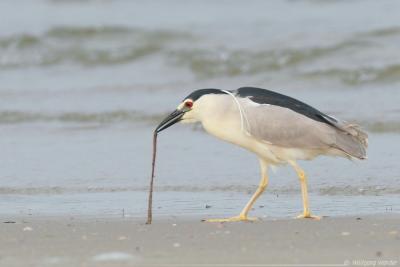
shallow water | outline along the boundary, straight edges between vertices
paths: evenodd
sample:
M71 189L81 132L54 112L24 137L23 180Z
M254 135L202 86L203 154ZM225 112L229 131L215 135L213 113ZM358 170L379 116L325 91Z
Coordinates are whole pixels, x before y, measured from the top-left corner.
M260 86L291 95L340 118L361 124L371 134L367 161L353 163L343 159L323 158L301 164L309 176L312 208L318 213L325 215L364 214L380 212L400 212L400 168L397 163L400 156L400 53L400 3L393 1L254 1L250 4L237 1L186 1L152 2L115 0L111 1L24 1L22 6L7 0L0 3L0 17L7 23L0 23L0 208L3 214L120 216L123 209L125 216L144 216L147 202L146 193L150 171L152 131L157 123L194 89L209 87L232 89L246 85ZM239 211L255 189L259 179L258 163L255 157L241 149L221 142L205 134L199 126L178 125L162 133L159 138L159 150L156 173L155 212L159 216L188 215L193 216L230 215ZM293 171L283 166L271 174L270 187L256 205L256 213L261 216L292 216L301 209L299 183Z

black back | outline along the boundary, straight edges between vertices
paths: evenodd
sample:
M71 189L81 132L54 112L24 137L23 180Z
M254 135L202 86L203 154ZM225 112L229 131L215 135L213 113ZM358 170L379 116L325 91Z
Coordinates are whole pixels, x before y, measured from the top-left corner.
M194 91L185 98L186 99L193 99L191 100L196 101L198 99L202 96L208 94L225 94L227 93L219 89L215 89L209 88L211 89L201 89Z
M306 104L298 100L288 96L272 91L264 89L252 87L242 87L237 90L237 95L241 97L247 97L254 102L260 104L267 104L274 105L287 108L292 110L314 120L332 125L334 124L330 120L336 121L335 119Z

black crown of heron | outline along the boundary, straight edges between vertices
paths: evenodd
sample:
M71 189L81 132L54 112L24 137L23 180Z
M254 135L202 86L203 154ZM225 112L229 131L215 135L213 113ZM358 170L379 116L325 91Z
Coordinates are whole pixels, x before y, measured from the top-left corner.
M368 136L356 125L338 119L324 113L294 98L269 90L252 87L243 87L236 90L206 89L197 90L188 95L171 114L166 117L158 126L155 131L155 136L160 132L179 122L184 123L200 122L208 133L220 139L242 147L251 152L256 154L260 162L261 178L258 188L254 194L238 216L221 219L210 219L205 221L214 222L250 221L257 219L247 216L257 198L264 192L268 184L268 167L273 165L290 164L296 172L300 181L303 205L303 212L297 217L318 219L320 218L311 214L308 201L307 184L307 178L305 173L298 164L296 160L310 160L321 155L344 157L350 159L366 159L366 151L368 144Z

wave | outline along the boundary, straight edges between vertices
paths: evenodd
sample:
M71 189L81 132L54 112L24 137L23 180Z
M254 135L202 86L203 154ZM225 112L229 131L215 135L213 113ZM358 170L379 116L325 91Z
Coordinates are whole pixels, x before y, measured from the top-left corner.
M177 51L169 51L168 58L169 62L178 66L187 68L199 78L229 77L264 74L275 74L286 70L285 75L296 76L300 78L337 79L345 84L356 85L369 83L396 82L400 81L400 62L393 61L381 64L377 66L360 63L355 67L352 61L346 64L350 54L358 53L360 57L378 57L394 58L390 54L392 50L385 51L385 46L392 46L400 35L400 27L388 27L359 33L355 33L339 42L324 46L289 48L274 47L269 49L263 48L259 49L235 50L218 47L209 48L181 49ZM309 65L318 62L321 66L325 61L329 63L340 62L339 67L325 70L311 72L307 71ZM395 38L395 41L391 39L384 41L384 37Z
M357 85L375 83L387 83L400 81L400 64L394 64L396 65L391 65L380 68L367 67L355 69L342 69L336 68L325 70L309 72L302 75L306 78L319 79L336 79L346 84L351 85Z
M400 27L396 26L391 26L393 27L389 27L377 29L369 31L359 34L359 36L364 37L384 37L395 36L400 35Z
M52 114L52 113L27 112L21 111L0 111L0 124L12 124L35 123L52 123L56 122L60 123L93 124L107 124L130 123L144 123L155 124L161 121L168 114L164 113L160 113L150 114L143 112L128 110L113 110L115 111L86 113L82 112L69 112ZM376 133L400 133L400 122L396 121L377 121L367 120L369 121L357 121L361 126L369 132ZM192 129L196 130L199 129L195 127ZM350 121L356 121L358 120L348 120Z
M57 27L50 30L41 35L23 34L0 38L0 68L6 69L15 68L23 68L35 66L40 67L71 63L85 66L102 65L121 64L134 61L161 51L166 45L174 41L190 38L190 35L185 33L168 31L150 31L134 28L114 26L107 26L105 27Z
M193 40L198 39L188 33L169 31L152 31L134 28L115 26L107 26L105 27L56 27L40 35L23 34L0 38L0 68L22 68L36 66L42 67L70 63L86 66L101 65L123 64L162 52L162 56L170 63L188 68L197 76L210 78L222 75L229 76L234 76L246 74L256 74L271 71L275 71L333 54L343 50L364 45L361 41L350 40L324 47L289 49L272 49L268 50L262 49L254 51L242 50L231 50L218 47L211 47L190 49L186 47L192 47ZM183 45L173 46L168 45L183 41Z
M330 56L340 51L360 46L360 42L354 41L347 41L330 46L322 47L291 49L278 49L255 51L219 49L199 49L172 51L169 54L169 61L177 65L190 68L192 72L201 78L211 78L221 76L226 76L251 75L285 69L296 66L302 63L309 62L321 58Z
M0 124L10 124L27 123L50 122L75 123L92 123L107 124L125 122L156 122L161 120L166 114L154 114L156 115L141 113L143 112L124 110L117 110L117 111L90 113L70 112L55 114L29 112L15 111L4 111L0 112Z
M257 75L273 75L285 71L284 76L312 79L337 80L348 85L361 85L369 83L375 83L396 82L400 81L400 64L392 55L394 42L400 35L400 27L390 27L355 33L339 42L326 46L288 48L274 47L266 49L265 47L254 47L250 49L237 49L229 48L219 45L210 45L207 41L207 36L194 36L186 32L161 30L146 30L138 28L115 26L106 26L102 27L56 27L40 35L22 34L0 38L0 69L14 69L34 67L46 67L67 64L86 67L99 66L110 66L135 62L156 56L168 68L172 67L188 69L199 79ZM371 63L361 63L355 66L349 62L348 55L356 52L358 58L365 58L372 57ZM325 66L324 62L338 64L328 69L310 71L308 67L314 63ZM390 62L382 62L382 58L390 58ZM374 64L378 57L379 64Z
M7 195L7 194L24 195L52 195L78 193L101 193L124 192L147 192L148 188L147 186L132 186L110 187L70 187L55 186L51 187L0 187L0 194ZM321 195L337 195L352 196L375 195L400 194L400 188L396 187L388 187L376 185L363 186L329 186L309 191ZM157 186L154 191L163 192L240 192L248 194L252 194L255 190L254 186L231 185L229 186L203 186L181 185L178 186L167 185L163 186ZM281 187L279 188L269 189L268 194L271 194L279 196L280 194L285 195L300 194L300 189L297 187Z

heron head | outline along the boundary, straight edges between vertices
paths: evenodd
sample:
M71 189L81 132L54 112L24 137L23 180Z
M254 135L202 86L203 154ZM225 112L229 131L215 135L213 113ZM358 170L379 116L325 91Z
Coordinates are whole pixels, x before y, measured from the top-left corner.
M199 114L201 111L201 100L203 96L211 94L227 94L223 90L217 89L200 89L193 92L184 99L171 114L168 115L157 127L155 131L158 133L181 121L187 123L199 121Z

